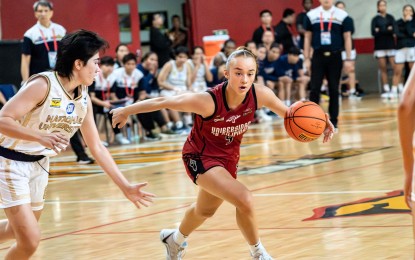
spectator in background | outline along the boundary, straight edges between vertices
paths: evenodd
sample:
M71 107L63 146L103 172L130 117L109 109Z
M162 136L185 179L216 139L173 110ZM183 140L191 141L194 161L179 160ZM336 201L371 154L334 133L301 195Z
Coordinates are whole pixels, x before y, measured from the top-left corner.
M271 31L273 35L275 34L272 25L272 13L270 10L266 9L260 12L260 17L261 25L255 30L253 34L252 39L256 44L258 44L262 43L262 36L265 31Z
M124 66L115 70L112 75L115 79L116 83L115 92L117 98L124 101L124 105L128 105L133 103L138 100L138 83L144 75L143 73L136 68L137 64L137 59L135 54L129 53L123 57L122 61ZM122 143L126 137L120 135L116 141ZM131 122L130 126L137 122L136 121L135 118L131 118Z
M57 53L60 41L64 36L66 32L65 28L51 21L53 14L53 3L43 0L34 3L33 8L38 22L25 33L22 46L21 67L22 82L28 80L29 76L45 71L53 69L55 66ZM77 156L77 162L81 164L89 164L94 162L86 153L79 136L77 132L71 137L70 142L71 146Z
M141 64L137 64L137 69L142 72L144 76L140 80L138 84L138 101L142 101L148 99L155 98L159 96L159 91L157 83L156 76L158 68L158 58L156 53L150 51L143 56ZM154 122L159 126L161 132L167 134L173 134L173 132L168 129L165 118L163 115L162 110L153 111L153 112L137 114L137 117L143 127L145 131L144 140L153 141L161 139L161 136L154 132L155 128Z
M395 58L395 68L393 78L393 82L391 94L391 97L397 97L398 89L400 94L403 92L402 73L404 70L405 63L408 63L410 70L415 62L415 21L413 20L414 12L414 7L408 4L403 7L403 17L396 22L396 30L395 32L397 40L397 48Z
M161 31L164 23L164 17L158 13L154 13L152 19L152 25L150 29L150 50L156 53L158 57L159 68L163 67L171 58L172 47L172 43L168 36Z
M113 71L115 62L110 56L105 56L100 59L100 68L101 72L96 76L94 81L92 85L88 87L88 91L93 105L94 115L95 116L98 114L105 114L109 119L112 124L112 114L109 113L109 110L114 107L111 101L117 100L115 93L117 87L116 78L110 75ZM123 136L119 128L113 128L114 138L117 143L122 145L126 144L130 144L130 141Z
M225 41L221 50L221 51L216 54L212 60L210 67L215 66L215 67L219 67L219 64L222 64L222 62L225 62L225 64L228 57L236 48L236 43L233 39L229 39Z
M283 11L283 17L282 19L275 28L275 34L276 36L275 41L281 44L283 48L282 49L283 53L287 53L291 48L296 46L296 45L294 41L295 34L294 36L293 26L295 23L295 13L293 9L289 8L288 8Z
M187 47L187 43L188 39L187 34L187 29L183 28L181 25L181 21L179 16L177 15L173 15L171 19L172 23L172 27L168 32L168 36L172 43L171 48L174 49L178 47L179 46L183 46Z
M301 51L296 47L291 47L286 54L280 57L276 62L276 77L277 75L279 85L278 96L281 101L285 103L285 105L290 106L291 104L291 90L294 84L298 84L299 100L306 100L306 87L310 80L308 76L304 75L303 64L302 60L300 58Z
M321 88L324 78L327 78L330 98L329 105L330 120L337 129L339 109L339 84L343 63L341 55L342 50L346 50L346 58L344 62L344 68L347 72L355 63L351 58L352 41L351 38L352 24L350 18L346 12L338 8L333 5L333 0L320 0L321 5L307 13L307 17L305 25L306 32L304 46L304 52L305 64L307 71L311 71L311 83L310 100L318 104L320 101ZM312 61L310 59L312 54Z
M125 44L122 43L118 44L115 50L116 54L115 55L115 60L114 69L118 69L117 68L123 67L123 63L122 61L125 55L126 55L129 53L130 53L128 46Z
M22 81L25 81L32 75L55 68L57 50L59 46L59 42L66 33L65 28L58 24L52 22L51 19L53 15L53 6L51 2L45 1L36 1L33 6L35 16L38 20L37 23L25 32L22 45L21 66L21 73Z
M263 34L262 39L262 43L265 47L268 53L269 50L270 52L271 47L275 41L275 39L274 34L270 31L265 31Z
M384 0L379 0L377 3L377 15L372 19L371 26L371 32L374 37L374 55L378 62L379 69L381 73L381 79L383 87L384 94L381 96L387 98L389 97L390 87L388 78L387 67L388 61L395 70L395 64L394 59L396 51L395 52L396 47L394 35L395 31L396 24L395 20L393 16L387 13L387 2Z
M263 84L266 86L275 91L278 78L276 74L277 70L276 65L277 67L277 61L280 57L281 50L279 44L274 42L271 46L270 50L267 53L267 57L263 60L262 67L259 68L259 74L258 81L261 85L263 81Z
M191 70L190 66L187 62L189 56L188 54L188 50L185 46L181 46L176 49L175 54L175 60L170 61L163 66L158 77L158 83L161 89L160 95L164 97L169 97L177 95L183 93L191 91ZM177 130L183 129L186 125L191 124L192 120L190 113L184 116L184 124L180 117L180 115L177 111L173 110L168 110L169 116L174 123L174 126L171 127Z
M303 4L304 11L297 15L296 21L297 31L298 32L300 37L298 45L299 48L302 49L304 48L304 34L306 30L304 28L304 24L306 17L307 12L310 11L313 5L313 0L303 0L302 6Z
M257 56L258 52L257 54L257 45L254 41L250 40L246 42L245 42L244 46L254 54Z
M353 63L350 68L349 71L344 71L344 73L347 79L347 84L349 88L346 93L347 96L352 99L361 99L362 95L361 91L357 91L356 84L356 82L355 63ZM354 61L356 61L357 54L355 48L353 38L352 40L352 47L350 59ZM337 1L335 5L336 7L345 11L345 7L346 9L345 3L341 1ZM355 30L354 25L354 20L349 16L351 23L352 29L351 34L353 35ZM343 49L342 54L342 60L345 61L346 59L346 53Z
M192 91L196 92L200 92L208 90L207 89L207 82L211 82L213 78L212 74L206 61L203 48L199 46L194 46L193 51L192 59L189 59L188 62L192 70L191 75Z

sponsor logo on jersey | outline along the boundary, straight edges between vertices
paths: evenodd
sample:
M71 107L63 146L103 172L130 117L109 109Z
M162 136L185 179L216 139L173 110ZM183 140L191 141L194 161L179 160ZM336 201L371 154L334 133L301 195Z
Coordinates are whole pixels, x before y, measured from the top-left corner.
M69 103L66 108L66 113L68 114L72 114L75 108L75 104L73 103Z
M226 120L226 122L230 122L235 123L236 120L242 116L240 115L235 115L233 116L232 116Z
M51 102L50 103L50 107L56 108L60 108L61 106L61 98L52 98Z
M216 116L216 119L215 117L214 122L217 122L224 121L224 117Z
M252 113L252 108L249 108L243 111L243 116L244 116L248 115Z
M384 196L372 198L366 198L359 200L336 205L325 206L317 208L313 210L314 215L310 217L303 220L303 221L318 220L331 218L361 216L366 216L382 214L411 213L411 211L408 207L405 202L404 193L402 190L396 190L388 193Z

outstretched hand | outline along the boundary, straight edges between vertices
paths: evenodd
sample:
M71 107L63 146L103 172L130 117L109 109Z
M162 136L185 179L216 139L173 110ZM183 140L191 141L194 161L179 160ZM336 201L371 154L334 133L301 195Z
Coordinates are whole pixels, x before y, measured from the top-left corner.
M124 192L125 196L132 202L136 205L137 208L141 208L141 206L143 206L147 207L151 205L155 196L154 194L143 191L141 189L147 185L147 183L137 183L139 184L134 184L129 186Z
M334 126L329 119L329 117L327 113L325 114L326 118L326 127L323 133L324 133L324 136L323 143L330 141L332 139L335 132L335 130Z
M127 123L128 119L128 114L127 116L124 112L124 108L117 108L110 111L110 114L112 114L112 127L115 128L121 128Z

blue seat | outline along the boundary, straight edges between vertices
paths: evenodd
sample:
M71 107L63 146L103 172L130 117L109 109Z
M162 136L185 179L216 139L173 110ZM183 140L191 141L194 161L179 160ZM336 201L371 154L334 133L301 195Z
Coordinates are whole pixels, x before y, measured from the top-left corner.
M17 92L17 88L12 84L0 84L0 92L3 94L7 101L14 96Z

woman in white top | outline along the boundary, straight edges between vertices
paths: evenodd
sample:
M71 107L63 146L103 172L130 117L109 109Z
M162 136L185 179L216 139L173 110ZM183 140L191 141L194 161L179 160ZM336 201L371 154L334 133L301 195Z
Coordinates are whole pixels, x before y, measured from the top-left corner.
M192 90L195 92L202 92L206 90L207 88L207 82L211 82L213 78L213 76L210 70L206 61L203 48L199 46L195 46L193 49L193 54L192 59L189 59L188 62L190 65L192 69L192 74L191 78L192 86Z
M141 183L132 186L122 174L106 148L102 144L94 121L91 101L87 92L87 86L91 85L96 74L100 72L99 65L99 51L108 46L107 42L94 33L89 31L81 30L67 35L62 38L58 51L55 71L44 72L31 77L14 97L6 103L0 113L0 208L4 209L7 219L0 221L0 240L15 239L16 243L12 245L5 255L5 259L29 259L38 247L40 240L40 228L38 222L43 208L45 191L48 181L49 157L56 155L68 145L70 137L80 128L86 143L97 162L123 192L127 198L140 208L140 204L146 206L150 204L154 195L140 190L147 184Z
M160 96L167 97L173 96L179 94L191 91L191 73L192 71L189 64L186 62L188 59L188 49L180 45L175 51L175 60L171 60L163 66L158 77L158 83L161 90L160 92ZM175 129L182 129L184 125L180 118L178 111L168 110L168 114L173 122L175 123ZM186 124L191 123L191 118L190 114L185 114L185 118ZM170 120L165 120L168 122Z

